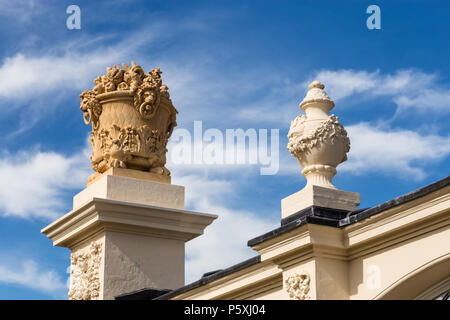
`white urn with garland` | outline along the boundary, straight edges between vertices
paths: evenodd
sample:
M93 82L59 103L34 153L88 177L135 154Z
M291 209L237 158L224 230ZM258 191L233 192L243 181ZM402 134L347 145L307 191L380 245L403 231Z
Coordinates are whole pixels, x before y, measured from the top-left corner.
M336 188L332 181L337 172L336 167L341 163L347 160L347 154L350 150L350 141L345 129L334 114L328 115L335 105L324 90L325 86L318 81L313 81L309 86L309 90L300 105L305 114L301 114L292 121L288 135L289 142L287 148L303 169L302 173L307 181L306 186L298 192L282 200L282 214L283 218L296 213L312 205L324 207L351 211L356 210L359 203L359 194L340 190Z

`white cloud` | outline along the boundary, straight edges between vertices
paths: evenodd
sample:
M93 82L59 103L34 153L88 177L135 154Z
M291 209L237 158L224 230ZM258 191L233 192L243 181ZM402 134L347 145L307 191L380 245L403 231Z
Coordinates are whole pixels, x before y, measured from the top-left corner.
M21 266L16 265L12 266L7 266L3 264L0 264L0 283L19 285L24 286L31 289L50 294L57 297L63 297L67 292L67 288L66 284L54 270L46 270L41 267L33 260L27 260L23 262Z
M443 84L438 82L438 76L434 73L426 73L420 70L412 69L399 70L391 74L384 74L379 71L370 72L363 70L350 70L342 69L340 70L322 70L317 72L307 81L302 85L306 86L312 79L317 79L325 84L327 92L332 99L336 101L350 97L355 97L362 100L383 97L389 97L398 107L398 111L403 111L412 107L418 111L450 111L450 89Z
M428 163L439 161L450 155L450 137L444 137L432 134L420 134L414 131L397 129L385 129L378 127L374 127L367 123L360 123L346 128L350 137L351 145L351 149L348 157L348 161L339 166L338 171L345 171L360 175L372 172L381 172L385 174L394 174L403 176L409 179L419 180L427 177L426 167Z
M114 64L130 63L132 59L142 66L143 62L138 60L145 57L138 50L144 46L175 36L187 22L181 22L175 27L171 27L167 21L156 19L141 29L126 34L120 33L116 34L112 33L100 37L87 34L75 40L69 41L60 41L53 46L37 52L37 48L26 51L19 51L14 55L4 58L0 67L0 98L9 99L17 101L29 101L39 96L58 93L63 90L85 90L94 86L93 80L100 74L104 74L105 68Z
M379 74L378 70L372 73L365 71L343 70L339 70L335 71L331 70L323 70L318 72L310 79L303 84L306 89L308 85L314 78L325 84L326 90L329 96L335 101L356 94L373 89L377 85Z
M256 97L253 101L240 108L235 114L237 118L249 122L263 123L267 125L287 127L292 119L301 112L297 106L304 97L310 82L317 79L325 84L325 89L331 99L337 102L338 108L345 108L348 101L357 102L386 98L391 100L397 107L395 115L404 114L406 110L412 109L418 112L450 112L450 89L446 83L440 83L437 73L427 73L417 69L398 70L392 73L383 73L378 70L371 72L364 70L339 69L341 70L322 70L315 72L305 81L300 84L296 84L291 81L278 82L273 79L270 85L271 90L267 90L261 95Z
M112 40L113 45L91 50L79 50L79 48L85 46L90 42L96 43L95 39L87 39L82 43L76 42L67 44L59 54L52 53L56 50L49 50L50 54L35 55L19 52L13 56L4 59L0 68L0 97L17 101L28 101L38 96L46 95L50 93L57 93L63 90L83 90L94 86L93 81L96 76L105 72L105 68L114 64L129 63L125 59L129 53L136 49L144 43L141 32L137 32L131 37L125 40L116 42ZM150 33L144 39L149 43L157 36Z
M410 108L414 108L418 111L425 112L429 110L435 110L441 112L450 112L450 90L423 89L419 94L413 95L400 95L394 98L394 102L398 105L401 111Z
M103 66L105 62L113 60L115 54L107 53L104 57L97 54L89 55L68 54L63 56L44 56L34 57L19 53L14 56L6 58L0 68L0 97L17 100L18 99L30 100L37 95L45 94L56 89L76 89L88 84L87 80L92 79L99 66ZM19 91L26 94L18 94Z
M63 197L65 191L80 188L84 185L89 174L89 158L85 151L70 157L65 156L54 152L42 152L36 151L17 152L16 154L5 154L0 159L0 188L2 191L0 194L0 212L5 216L14 216L24 218L36 218L53 219L64 214L60 211L65 205Z

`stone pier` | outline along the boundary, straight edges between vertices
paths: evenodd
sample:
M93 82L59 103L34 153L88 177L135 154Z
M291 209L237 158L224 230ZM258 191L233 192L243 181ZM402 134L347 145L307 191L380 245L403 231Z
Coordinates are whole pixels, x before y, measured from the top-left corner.
M184 210L184 187L170 184L170 172L165 166L168 140L176 123L177 111L172 104L167 87L162 84L161 70L155 69L146 74L142 68L132 63L131 67L124 65L122 70L116 65L94 81L96 85L93 89L84 91L81 95L81 108L85 123L92 126L91 144L92 148L92 167L96 172L88 178L87 187L73 197L73 210L40 231L53 241L53 245L69 248L71 252L70 281L69 299L78 300L113 299L119 295L146 288L157 290L174 289L184 285L185 242L203 234L204 229L218 216Z

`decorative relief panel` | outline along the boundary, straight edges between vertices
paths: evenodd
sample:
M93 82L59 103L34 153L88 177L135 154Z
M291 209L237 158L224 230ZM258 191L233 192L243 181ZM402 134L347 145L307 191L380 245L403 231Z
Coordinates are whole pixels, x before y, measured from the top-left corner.
M99 242L92 242L86 252L76 252L71 254L70 290L68 295L70 300L95 300L99 298L100 288L100 270L102 255L102 244Z
M301 300L309 300L310 298L309 294L310 288L310 280L311 282L310 275L304 271L299 274L294 274L288 277L285 281L286 287L286 291L288 292L290 299Z

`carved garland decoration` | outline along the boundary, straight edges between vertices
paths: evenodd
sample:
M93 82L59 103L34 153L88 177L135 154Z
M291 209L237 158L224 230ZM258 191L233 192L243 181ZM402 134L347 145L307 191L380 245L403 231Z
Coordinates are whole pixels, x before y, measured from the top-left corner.
M309 294L310 288L310 283L311 279L309 274L304 271L299 274L295 274L288 277L285 281L286 286L286 290L288 293L290 298L297 300L309 300L310 298Z
M105 75L97 77L93 82L97 85L91 90L85 90L80 96L81 100L80 109L82 110L84 120L87 125L92 123L95 130L98 126L98 120L102 112L102 107L97 99L97 95L104 93L116 91L127 91L134 95L134 106L139 113L146 119L151 119L155 114L160 104L161 98L163 96L170 99L167 86L162 84L161 73L160 68L153 69L146 75L144 70L133 62L131 67L125 64L122 65L125 70L121 70L116 64L113 68L108 67Z
M95 300L99 298L100 288L100 277L99 273L101 260L102 244L98 242L91 242L88 252L82 253L72 253L71 256L70 290L68 295L70 300Z
M344 128L338 121L338 117L332 115L326 120L310 134L305 136L302 135L304 123L306 119L306 115L299 115L292 123L288 135L289 141L287 147L293 156L301 160L304 153L313 148L326 141L330 141L333 143L338 139L342 139L345 150L345 155L343 161L347 160L346 154L350 149L350 141Z

